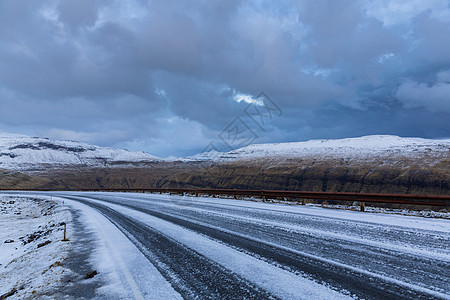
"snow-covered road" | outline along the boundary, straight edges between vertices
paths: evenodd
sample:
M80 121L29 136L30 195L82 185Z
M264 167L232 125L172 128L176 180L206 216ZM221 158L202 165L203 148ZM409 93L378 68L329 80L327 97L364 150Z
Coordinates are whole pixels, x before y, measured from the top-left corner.
M358 297L367 299L436 298L450 299L450 220L333 210L306 206L294 206L223 199L146 194L96 193L61 192L51 194L64 199L69 207L81 211L87 227L97 235L99 242L94 262L102 274L107 274L108 288L98 291L105 295L141 299L194 299L332 299Z

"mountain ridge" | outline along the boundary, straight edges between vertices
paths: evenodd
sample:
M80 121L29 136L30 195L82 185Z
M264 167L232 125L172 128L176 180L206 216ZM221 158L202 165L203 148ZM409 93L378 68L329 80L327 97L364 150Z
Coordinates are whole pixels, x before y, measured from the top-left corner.
M60 168L66 166L78 166L93 167L110 166L121 163L151 162L161 160L160 158L144 152L136 152L120 149L100 147L79 142L66 140L55 140L47 138L35 137L31 137L23 135L0 133L0 168L14 170L40 169L53 168Z
M267 189L342 192L428 194L450 194L450 140L432 140L391 136L368 136L357 138L337 140L316 140L305 142L269 144L257 144L226 152L212 152L199 154L193 157L161 159L145 153L99 147L71 141L58 142L48 139L23 137L19 138L9 136L10 144L0 140L0 170L0 182L0 189L24 188L28 189L37 188L41 189L62 190L106 188L195 188ZM21 153L30 156L38 154L27 162L26 157L10 157Z
M441 154L445 152L450 152L450 139L439 139L407 138L391 135L370 135L360 137L340 139L318 139L300 142L254 144L227 152L221 152L213 151L204 153L200 153L189 158L195 160L217 160L226 161L240 159L251 159L265 157L288 157L286 158L320 155L326 155L334 157L357 157L364 158L370 156L382 154L384 152L390 152L394 154L403 150L404 154L416 155L421 152L437 151Z
M133 166L158 161L182 161L186 162L193 161L225 162L229 161L252 160L263 158L271 160L283 160L295 158L327 157L349 159L372 159L376 157L389 155L391 160L396 157L419 157L427 155L438 159L450 154L450 139L441 139L437 140L418 138L406 138L390 135L374 135L342 139L321 139L299 142L254 144L226 152L211 151L197 154L193 156L184 157L160 158L145 152L129 151L128 150L97 146L75 141L65 140L60 140L22 135L11 134L0 132L0 168L15 170L58 168L65 166L98 167L119 166Z

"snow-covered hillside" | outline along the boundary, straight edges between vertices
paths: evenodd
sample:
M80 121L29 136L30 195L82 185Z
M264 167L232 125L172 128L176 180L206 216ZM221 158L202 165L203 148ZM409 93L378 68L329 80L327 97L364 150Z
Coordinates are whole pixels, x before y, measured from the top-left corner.
M239 160L266 157L291 158L300 157L328 157L351 158L362 158L382 156L406 156L413 157L427 155L441 158L450 157L450 139L436 140L417 138L404 138L396 136L386 135L374 135L355 138L320 140L312 140L304 142L264 144L254 144L235 150L228 152L220 152L214 151L198 154L189 158L196 160L209 160L218 161Z
M343 139L329 140L312 140L304 142L264 144L255 144L228 152L221 152L213 151L205 153L201 153L191 157L162 159L144 152L133 152L120 149L104 148L73 141L61 141L42 138L0 133L0 169L20 170L31 169L39 169L51 167L76 166L98 167L116 165L125 166L143 162L158 161L164 161L168 162L177 160L186 161L204 161L221 162L262 158L273 159L298 158L327 158L364 159L382 157L389 157L393 159L400 157L422 158L422 157L443 159L450 158L450 139L434 140L415 138L405 138L387 135L377 135Z
M32 137L21 135L15 135L4 133L0 133L0 168L14 170L31 169L47 167L60 167L68 165L77 166L85 166L98 167L120 163L127 163L146 162L160 160L159 158L144 152L133 152L120 149L108 148L104 148L73 141L61 141L44 138Z

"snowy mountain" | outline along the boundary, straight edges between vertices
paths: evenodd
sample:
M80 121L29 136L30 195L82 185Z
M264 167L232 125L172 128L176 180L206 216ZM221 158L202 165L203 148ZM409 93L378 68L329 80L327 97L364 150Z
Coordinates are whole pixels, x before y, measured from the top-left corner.
M303 142L252 145L228 152L213 152L201 153L191 157L161 159L146 153L99 147L72 141L61 141L0 133L0 188L6 189L17 188L28 189L33 188L56 189L113 188L190 187L211 188L300 190L309 191L434 194L448 194L450 190L450 139L432 140L379 135L335 140L314 140Z
M450 139L434 140L383 135L375 135L354 138L331 140L313 140L304 142L269 144L255 144L228 152L214 152L202 153L189 158L205 167L179 172L174 176L164 178L164 187L197 187L237 189L298 190L309 191L375 193L441 194L446 195L450 192Z
M106 148L95 146L73 141L64 141L35 137L30 137L22 135L16 135L4 133L0 133L0 169L20 170L31 169L39 169L51 167L76 166L101 167L109 165L141 163L155 161L159 161L159 158L144 152L133 152L120 149Z
M387 135L374 135L355 138L322 140L312 140L304 142L261 144L254 144L235 150L227 152L220 152L214 151L198 154L194 156L182 158L162 159L144 152L135 152L119 149L100 147L73 141L63 141L29 136L0 133L0 169L20 170L33 169L41 169L51 167L58 168L64 166L75 166L98 167L117 165L126 166L131 166L141 163L157 161L163 162L178 161L208 161L217 163L231 161L250 160L262 158L269 160L279 160L295 158L338 158L354 160L382 157L388 157L394 159L400 157L424 157L431 158L435 157L440 159L450 157L450 139L434 140L415 138L405 138Z
M330 158L361 159L372 158L380 156L387 156L391 157L402 156L411 158L425 156L441 158L450 157L450 139L434 140L418 138L403 138L398 136L384 135L374 135L355 138L316 140L312 140L304 142L261 144L254 144L235 150L228 152L220 152L214 151L203 153L190 157L191 160L208 161L223 161L246 160L262 158L290 158L315 157Z

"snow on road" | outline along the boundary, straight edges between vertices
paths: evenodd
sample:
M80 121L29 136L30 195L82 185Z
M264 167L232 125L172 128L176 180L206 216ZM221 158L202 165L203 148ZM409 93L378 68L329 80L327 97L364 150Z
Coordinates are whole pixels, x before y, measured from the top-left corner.
M79 212L86 231L96 237L95 250L90 259L104 285L96 291L96 297L104 299L176 299L187 298L308 299L387 298L435 298L450 299L450 220L387 214L325 209L317 207L262 203L225 199L147 194L52 192L54 198L65 201L67 206Z
M86 230L93 232L97 239L96 249L91 258L92 264L99 274L107 284L97 291L97 296L102 298L111 299L178 299L182 299L179 294L175 291L155 268L118 228L116 227L101 214L93 208L72 200L64 199L67 206L80 211L82 216L82 220L86 225Z
M429 219L416 217L331 210L314 207L308 207L238 201L229 199L218 199L161 195L123 194L117 193L72 193L73 197L85 203L77 205L93 204L107 207L137 222L168 237L247 280L278 298L287 299L322 298L335 299L368 294L399 293L406 289L409 296L413 295L443 298L450 297L449 273L450 261L450 221L445 219ZM347 273L348 278L359 277L354 281L379 280L380 291L356 287L341 281L328 280L326 276L334 276L332 272L316 271L307 264L314 260L314 266L336 268ZM255 243L267 248L260 253L238 243L243 239L249 243ZM287 255L274 258L270 258L271 251L287 251ZM297 261L292 265L281 263L290 256L296 256Z
M171 223L132 209L126 208L113 204L107 206L112 208L136 219L152 227L157 229L164 234L185 245L208 258L225 266L234 272L264 288L271 292L276 296L282 299L312 298L329 299L350 299L347 295L341 294L327 287L306 278L279 268L275 266L229 247L225 247L220 243ZM95 201L93 202L102 203L102 201Z

